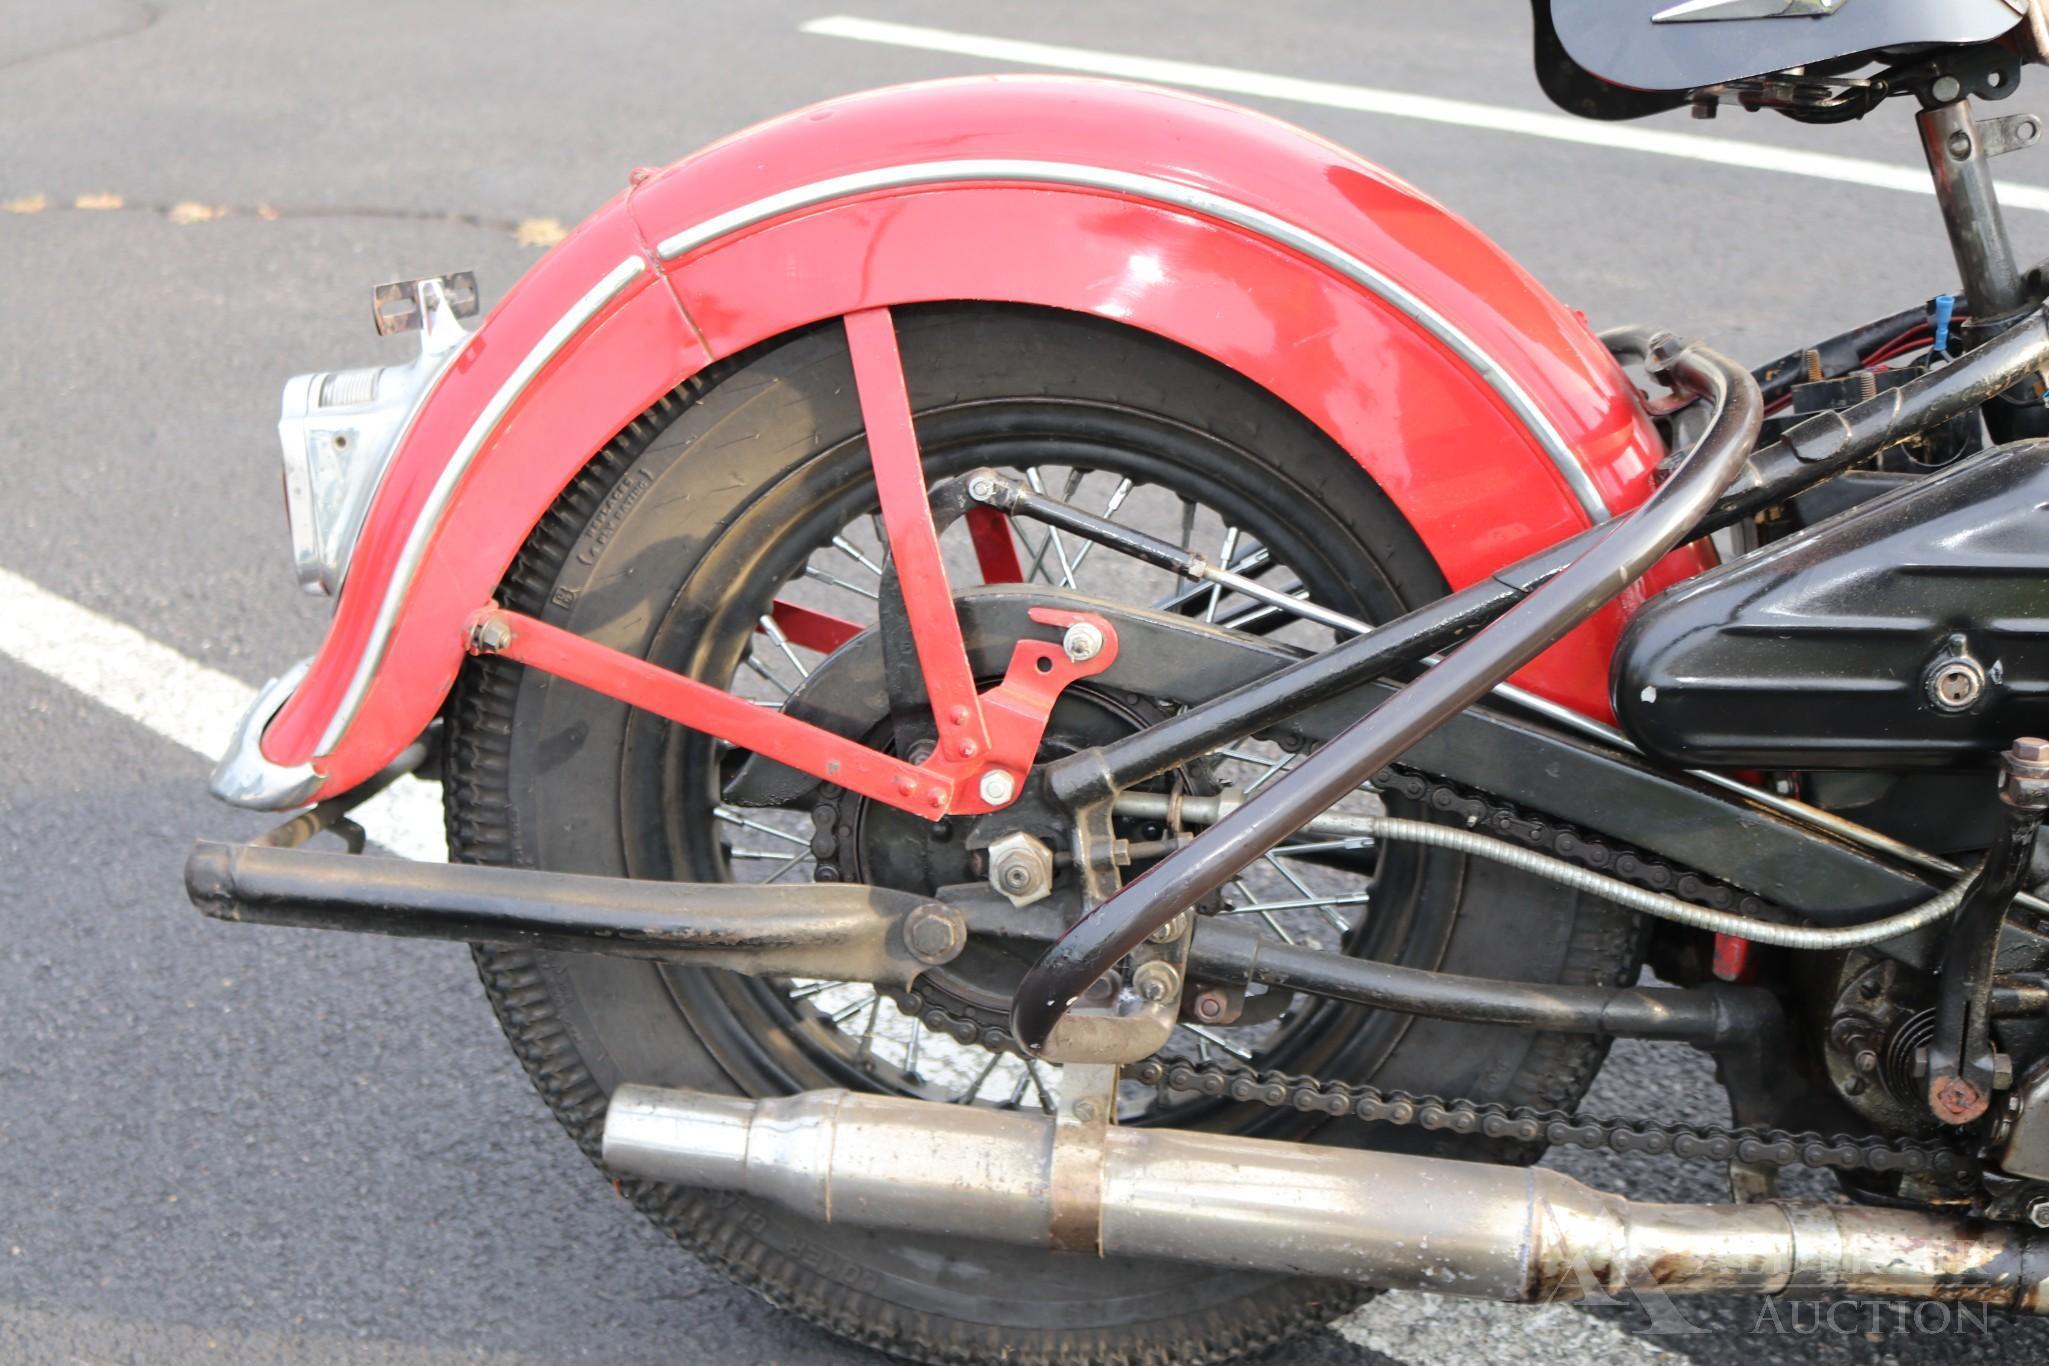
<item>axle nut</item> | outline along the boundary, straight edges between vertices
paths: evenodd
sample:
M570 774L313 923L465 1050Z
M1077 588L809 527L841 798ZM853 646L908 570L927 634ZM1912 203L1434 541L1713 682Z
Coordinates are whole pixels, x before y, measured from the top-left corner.
M988 849L990 884L1019 908L1050 896L1054 872L1054 856L1046 845L1028 833L1013 831L992 841Z
M958 913L949 907L928 903L913 908L905 917L902 931L905 944L913 957L927 965L940 965L958 956L965 943L965 927Z

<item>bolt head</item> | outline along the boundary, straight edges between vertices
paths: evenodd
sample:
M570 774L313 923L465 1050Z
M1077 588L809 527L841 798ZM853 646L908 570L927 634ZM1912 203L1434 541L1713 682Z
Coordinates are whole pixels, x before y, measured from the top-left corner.
M1082 662L1093 658L1104 648L1105 638L1100 628L1089 622L1077 622L1068 627L1063 637L1063 651L1069 659L1075 662Z
M1097 1116L1097 1107L1092 1100L1084 1098L1076 1101L1072 1108L1073 1117L1078 1121L1085 1123L1093 1122Z
M906 946L918 961L934 965L947 962L957 955L965 940L964 928L954 913L944 908L931 905L922 905L912 909L903 922L903 933Z
M991 769L983 774L979 780L978 789L981 798L990 805L1000 806L1009 803L1016 795L1016 782L1012 775L1000 769Z
M1943 75L1938 77L1931 83L1930 94L1935 100L1942 103L1948 103L1958 98L1962 92L1961 84L1955 76Z
M2012 744L2011 751L2015 758L2025 763L2049 763L2049 741L2041 738L2024 736L2016 739Z
M970 479L968 486L969 497L979 502L987 502L994 493L994 480L986 475L979 475Z
M1215 992L1204 992L1198 995L1194 1003L1195 1014L1201 1019L1212 1021L1222 1018L1225 1007L1223 999Z
M2041 1198L2034 1201L2029 1207L2028 1216L2030 1223L2039 1228L2049 1229L2049 1198Z

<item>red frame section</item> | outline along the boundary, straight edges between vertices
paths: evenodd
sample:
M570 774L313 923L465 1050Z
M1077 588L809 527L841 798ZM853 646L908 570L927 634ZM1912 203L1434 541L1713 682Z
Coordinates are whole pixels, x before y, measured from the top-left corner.
M1387 172L1284 123L1196 96L1105 82L1018 76L935 83L837 100L743 132L635 185L554 248L498 306L424 404L374 502L329 634L304 681L264 734L263 752L277 764L313 763L329 796L373 774L434 717L462 659L465 623L492 592L529 529L592 453L675 385L717 359L799 327L867 311L945 300L992 300L1082 312L1144 330L1208 356L1278 396L1353 455L1410 522L1454 588L1582 528L1589 518L1527 428L1466 364L1395 308L1329 268L1238 226L1109 189L962 181L857 193L740 224L674 261L657 249L669 237L797 187L913 162L1004 158L1083 165L1160 179L1246 205L1327 240L1447 317L1514 378L1570 446L1612 509L1638 502L1662 452L1635 390L1583 323L1474 229ZM647 268L569 339L508 404L441 509L409 592L390 596L396 562L462 442L534 350L606 273L636 255ZM1607 659L1635 601L1710 562L1700 547L1679 552L1639 587L1517 676L1522 685L1594 715L1606 715ZM370 678L359 708L334 745L322 743L359 672ZM999 581L1010 569L991 536L983 572Z

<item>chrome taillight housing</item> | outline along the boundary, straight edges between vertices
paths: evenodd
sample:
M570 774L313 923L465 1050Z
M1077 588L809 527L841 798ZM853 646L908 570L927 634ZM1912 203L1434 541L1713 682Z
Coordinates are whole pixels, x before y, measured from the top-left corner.
M470 335L457 319L477 311L474 276L463 274L382 286L375 293L379 333L418 329L421 335L420 355L405 364L295 375L284 387L279 424L285 495L295 568L301 586L311 594L338 594L372 499L401 438L425 395Z

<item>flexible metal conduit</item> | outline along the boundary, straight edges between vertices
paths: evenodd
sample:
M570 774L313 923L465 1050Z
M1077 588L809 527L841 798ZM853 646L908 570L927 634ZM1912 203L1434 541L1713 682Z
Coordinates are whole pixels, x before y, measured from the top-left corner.
M1691 346L1660 361L1677 383L1711 399L1716 413L1699 442L1664 483L1560 573L1447 656L1441 663L1320 749L1189 847L1171 856L1084 916L1031 967L1020 984L1012 1015L1013 1032L1028 1051L1041 1048L1074 999L1161 924L1225 884L1249 863L1408 749L1424 735L1485 694L1634 582L1698 524L1742 470L1757 441L1764 413L1757 383L1745 369L1704 347Z
M1704 930L1732 935L1761 944L1805 950L1839 950L1882 942L1949 917L1961 905L1970 883L1967 878L1912 908L1878 920L1840 927L1797 926L1718 910L1645 889L1536 851L1520 848L1497 838L1454 826L1397 817L1344 815L1332 812L1315 818L1319 834L1404 841L1443 848L1485 859L1601 897L1638 912ZM1214 797L1179 797L1167 794L1125 794L1115 801L1119 814L1163 820L1177 816L1200 824L1218 820L1242 804L1242 800Z

